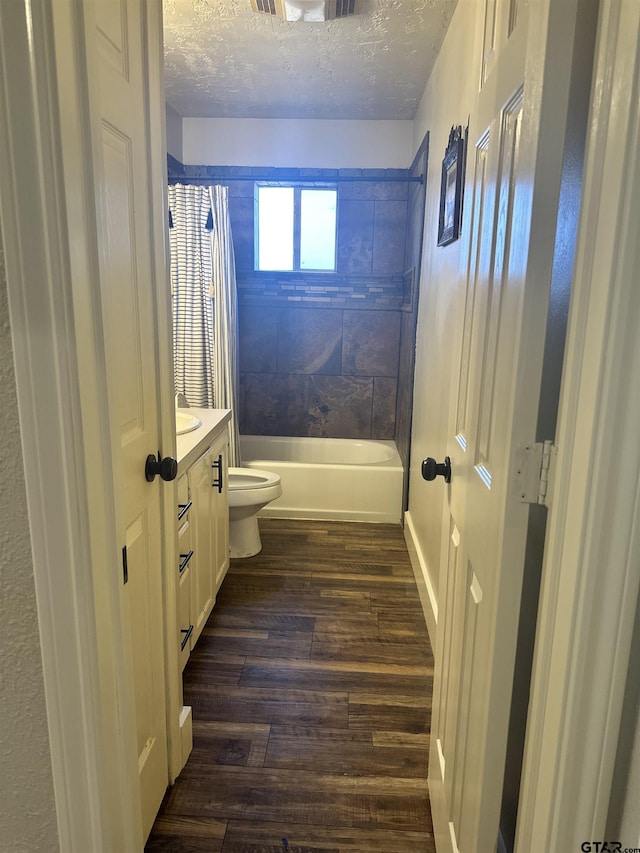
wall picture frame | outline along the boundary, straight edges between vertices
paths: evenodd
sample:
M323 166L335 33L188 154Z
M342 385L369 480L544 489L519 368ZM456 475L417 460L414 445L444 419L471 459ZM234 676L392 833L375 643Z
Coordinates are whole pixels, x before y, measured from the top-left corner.
M439 220L437 246L443 246L448 245L458 239L461 233L463 188L464 182L466 130L464 133L461 125L451 127L448 143L442 163Z

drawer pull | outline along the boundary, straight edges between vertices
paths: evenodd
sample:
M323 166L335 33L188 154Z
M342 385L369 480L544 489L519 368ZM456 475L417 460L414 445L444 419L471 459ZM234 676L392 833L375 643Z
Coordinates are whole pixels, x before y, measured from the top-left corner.
M188 503L184 504L178 504L179 511L178 516L178 520L181 520L191 507L192 505L192 501L188 501Z
M219 493L222 493L223 489L223 463L222 454L219 454L218 459L212 464L212 468L218 468L217 479L213 479L212 483L212 487L217 487Z
M193 555L194 551L190 550L187 554L180 554L181 562L179 566L179 574L181 575L184 571Z
M183 651L189 641L193 631L193 625L190 625L188 629L181 629L181 633L184 635L181 641L181 651Z

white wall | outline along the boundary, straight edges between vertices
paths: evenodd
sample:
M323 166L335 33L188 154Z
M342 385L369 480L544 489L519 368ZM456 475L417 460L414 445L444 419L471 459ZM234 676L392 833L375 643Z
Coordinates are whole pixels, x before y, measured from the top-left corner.
M167 148L168 153L181 162L183 157L182 117L166 102L166 126Z
M0 492L0 622L2 633L0 648L0 838L0 848L15 853L32 853L36 851L55 851L59 850L46 711L31 549L14 374L14 366L3 251L0 243L0 385L3 390L3 404L0 410L0 470L3 474Z
M184 164L205 164L231 166L251 166L305 168L408 168L415 152L412 141L413 122L409 121L258 119L239 119L185 118L182 123Z
M437 247L441 166L451 127L457 125L466 126L476 92L476 74L479 51L476 36L476 18L482 11L483 4L472 0L459 0L442 47L414 120L413 147L417 147L428 130L430 135L424 238L417 335L409 503L409 524L423 568L428 574L427 585L436 601L438 596L442 516L445 491L442 480L429 483L421 479L420 464L425 456L444 459L452 381L451 376L460 344L462 307L464 303L464 282L461 275L461 252L464 241L464 230L469 221L468 211L463 221L463 237L445 247Z

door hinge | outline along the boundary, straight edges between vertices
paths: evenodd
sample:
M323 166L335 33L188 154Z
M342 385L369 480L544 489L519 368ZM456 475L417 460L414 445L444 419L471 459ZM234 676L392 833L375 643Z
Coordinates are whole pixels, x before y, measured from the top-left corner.
M517 454L516 481L519 499L522 503L538 504L550 506L557 453L557 449L551 440L524 445L518 449Z
M125 585L128 581L128 571L127 552L127 548L125 544L122 550L123 574L123 579Z

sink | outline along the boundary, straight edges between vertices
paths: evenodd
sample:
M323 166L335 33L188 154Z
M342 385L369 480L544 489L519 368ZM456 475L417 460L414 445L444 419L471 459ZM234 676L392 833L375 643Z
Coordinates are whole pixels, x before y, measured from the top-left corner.
M176 434L181 435L198 429L201 425L201 421L193 415L186 413L187 412L176 411L175 415L176 419Z

